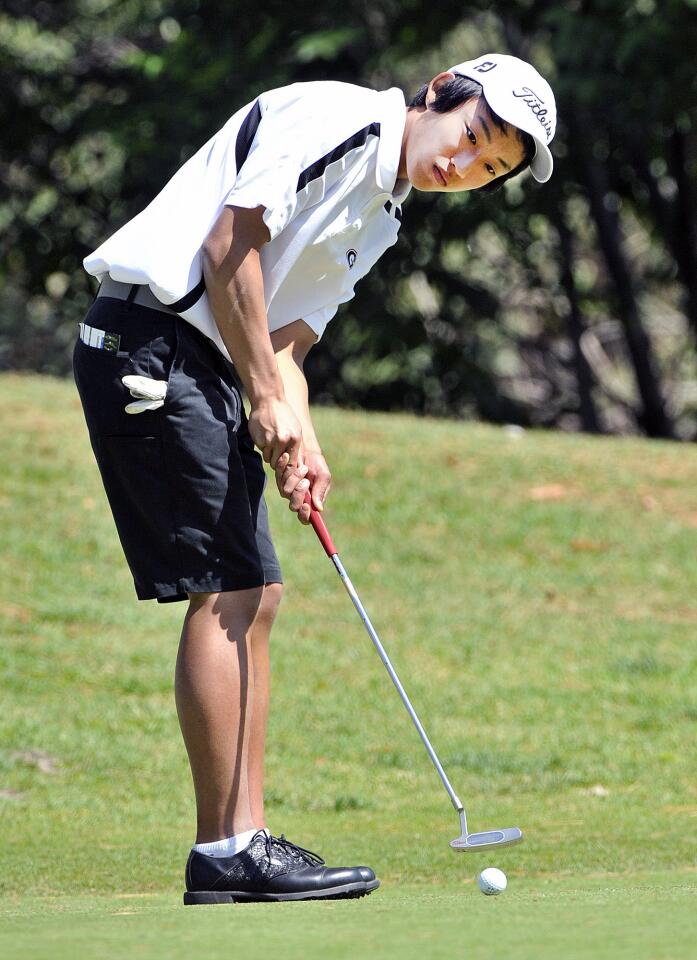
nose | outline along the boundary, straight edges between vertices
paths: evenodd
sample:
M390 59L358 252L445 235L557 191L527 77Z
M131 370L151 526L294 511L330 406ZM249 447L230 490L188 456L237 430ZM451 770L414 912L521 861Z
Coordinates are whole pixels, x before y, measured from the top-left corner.
M476 152L472 151L463 151L452 157L452 162L455 168L458 177L463 177L466 173L469 167L474 161L476 158Z

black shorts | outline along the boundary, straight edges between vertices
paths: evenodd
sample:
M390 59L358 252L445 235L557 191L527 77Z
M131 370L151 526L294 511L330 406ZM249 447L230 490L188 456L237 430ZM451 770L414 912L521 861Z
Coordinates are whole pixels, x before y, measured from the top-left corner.
M263 492L265 481L263 463L252 442L234 368L202 333L177 316L104 296L94 301L84 323L116 335L110 342L111 351L88 345L78 338L74 352L74 371L92 445L139 600L156 598L161 602L187 599L187 593L233 591L281 581L281 572L270 534ZM130 373L168 382L164 406L136 414L125 413L125 406L134 399L120 379Z

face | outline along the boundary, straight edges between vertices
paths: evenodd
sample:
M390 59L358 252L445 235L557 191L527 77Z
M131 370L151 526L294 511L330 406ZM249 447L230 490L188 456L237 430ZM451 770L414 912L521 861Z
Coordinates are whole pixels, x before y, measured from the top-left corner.
M482 100L476 98L447 113L438 113L432 110L412 110L408 112L403 142L399 176L408 178L415 188L424 191L457 192L481 187L513 169L523 160L524 152L514 127L510 126L505 136L492 121ZM441 83L453 77L452 73L443 73L430 82L426 103L431 104Z

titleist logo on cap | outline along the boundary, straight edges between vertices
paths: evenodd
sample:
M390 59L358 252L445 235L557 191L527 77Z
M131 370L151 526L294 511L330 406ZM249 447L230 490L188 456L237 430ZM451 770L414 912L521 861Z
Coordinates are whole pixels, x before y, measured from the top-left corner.
M546 133L547 139L551 138L553 134L551 121L547 119L548 110L544 105L544 100L540 97L529 87L525 86L520 92L512 91L513 96L517 98L522 98L526 104L536 116Z

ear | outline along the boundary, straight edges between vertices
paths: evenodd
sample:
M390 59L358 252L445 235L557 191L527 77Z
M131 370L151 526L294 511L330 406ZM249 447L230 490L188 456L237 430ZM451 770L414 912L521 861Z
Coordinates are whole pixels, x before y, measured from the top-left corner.
M438 91L443 84L455 78L455 73L448 71L440 73L429 82L426 97L426 106L428 107L435 99Z

